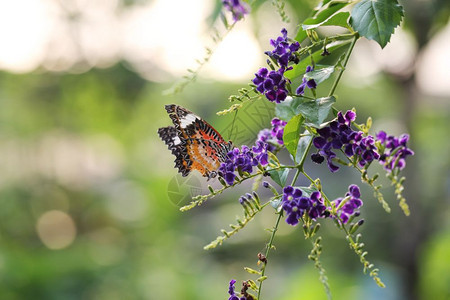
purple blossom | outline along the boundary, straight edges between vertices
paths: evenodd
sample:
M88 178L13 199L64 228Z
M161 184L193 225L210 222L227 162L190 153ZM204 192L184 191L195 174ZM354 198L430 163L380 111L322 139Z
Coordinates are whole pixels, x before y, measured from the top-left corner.
M279 65L285 68L287 68L289 62L293 62L298 65L299 59L295 53L295 52L299 50L300 46L299 42L295 41L291 43L290 42L287 36L287 31L284 27L281 31L282 35L275 40L271 38L270 43L274 48L274 50L265 52L269 57L278 62Z
M304 76L300 85L297 89L296 92L297 95L303 95L304 93L305 88L307 87L310 89L315 89L317 86L317 84L314 79L311 79L307 80L305 76ZM307 73L313 71L313 67L311 66L307 66L305 73Z
M246 3L239 0L222 0L223 5L226 9L232 13L233 20L236 22L243 18L244 16L250 12L250 8L249 7Z
M272 135L276 140L279 145L283 145L284 144L283 140L284 128L287 123L286 121L281 120L277 118L273 118L271 122L272 127L271 132Z
M400 170L404 168L406 164L405 160L407 156L414 155L414 152L410 149L406 145L409 139L409 134L404 134L397 138L393 136L388 136L384 131L380 131L376 136L376 140L381 144L380 155L379 159L380 163L384 165L384 167L388 172L392 172L396 169Z
M234 284L236 283L236 280L232 279L229 283L229 287L228 294L231 296L227 299L230 300L239 300L239 297L236 296Z
M349 191L346 193L345 198L339 198L332 201L337 209L342 201L346 201L344 205L337 210L337 215L344 224L347 223L350 217L358 212L357 210L364 204L360 198L360 191L358 185L349 185Z
M351 127L352 122L356 119L356 113L350 110L345 113L339 112L337 116L337 120L332 122L326 127L317 130L318 136L313 139L313 144L319 151L311 155L311 159L315 162L320 164L326 159L329 168L331 172L335 172L340 168L332 163L336 156L335 150L342 150L348 158L354 158L360 167L368 166L372 161L377 160L381 163L388 172L404 169L406 163L405 158L415 153L406 146L410 135L404 134L399 137L389 136L382 130L374 137L370 135L364 136L362 131L354 131Z
M370 163L375 159L379 159L380 155L378 154L377 149L375 145L375 141L373 137L373 136L368 135L370 136L364 137L363 137L359 143L355 146L355 154L360 156L360 158L358 162L361 167L365 166L366 164Z
M310 197L305 196L302 191L298 188L290 186L286 186L283 190L282 203L282 209L287 213L286 222L289 224L294 226L298 224L300 218L301 218L305 212L311 219L324 218L329 216L329 212L324 204L324 201L319 191L315 191L311 193Z
M282 207L284 211L285 211L287 215L286 220L287 223L293 226L297 225L299 221L299 218L303 215L304 211L308 209L311 206L310 199L306 197L302 197L303 192L299 189L291 186L286 186L283 190L282 203Z
M221 163L218 172L219 176L223 177L227 184L232 185L236 177L234 173L235 171L246 172L251 173L253 170L253 166L257 166L258 162L254 157L253 153L248 146L243 145L241 148L242 149L236 148L227 153L228 158L225 162Z
M253 152L255 155L255 159L263 166L269 165L268 164L268 154L267 152L269 148L269 144L261 141L257 141L255 146L252 147Z
M372 161L380 158L374 139L371 135L363 137L363 131L354 131L351 127L352 122L357 118L355 112L349 110L344 114L340 111L337 116L337 120L332 122L327 126L317 130L318 136L313 139L313 144L318 150L318 152L312 155L311 159L315 162L320 164L326 159L329 168L331 172L335 172L340 168L333 163L333 159L336 158L335 150L343 150L346 156L350 157L357 156L358 164L362 167L372 162Z
M324 206L324 201L320 192L319 191L315 191L310 195L311 205L310 209L308 213L308 214L310 218L315 220L316 218L321 217L327 217L329 214L325 205Z
M277 118L273 118L271 122L272 128L270 129L265 129L261 130L258 134L258 137L256 143L260 141L268 144L268 151L274 152L272 151L276 150L276 148L273 144L283 145L283 140L284 128L287 123L286 121L281 120Z
M273 152L277 149L276 148L271 142L273 140L273 136L272 135L271 130L267 129L262 129L258 134L255 144L257 144L259 141L267 144L267 151Z
M285 100L288 94L288 90L286 88L286 84L289 80L284 77L284 73L286 69L283 67L276 71L272 70L270 71L266 68L262 68L255 74L255 78L251 81L257 86L256 89L259 93L264 94L269 101L279 103Z
M232 185L234 183L236 176L235 172L241 173L242 172L253 173L253 167L259 164L262 166L268 166L268 158L269 144L261 141L257 141L255 146L251 148L245 145L241 146L241 149L237 148L233 149L227 153L228 158L221 164L218 170L218 174L223 178L228 185Z

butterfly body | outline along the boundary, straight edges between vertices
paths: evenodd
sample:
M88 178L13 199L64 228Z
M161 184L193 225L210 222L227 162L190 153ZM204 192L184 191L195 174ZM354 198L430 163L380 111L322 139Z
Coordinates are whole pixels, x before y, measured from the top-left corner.
M205 177L211 178L216 176L216 172L222 162L226 161L227 153L232 149L232 144L225 141L217 131L208 123L188 110L175 104L164 106L174 125L158 129L158 133L161 138L175 157L175 166L183 176L187 176L192 170L197 170Z

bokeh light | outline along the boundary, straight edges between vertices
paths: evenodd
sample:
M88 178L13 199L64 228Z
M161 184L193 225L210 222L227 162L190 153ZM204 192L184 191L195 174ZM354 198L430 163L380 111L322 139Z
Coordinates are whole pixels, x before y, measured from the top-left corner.
M55 250L63 249L69 246L74 242L76 235L76 228L75 224L73 220L67 213L61 211L53 210L45 213L40 216L37 222L36 226L36 230L43 244L50 249Z

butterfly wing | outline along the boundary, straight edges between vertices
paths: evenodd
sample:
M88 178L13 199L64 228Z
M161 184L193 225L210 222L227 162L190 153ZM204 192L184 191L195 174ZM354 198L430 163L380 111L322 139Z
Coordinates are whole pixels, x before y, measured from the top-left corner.
M188 164L185 158L188 156L186 147L181 145L181 140L175 127L170 125L169 127L159 128L158 133L160 137L165 143L168 147L168 148L176 158L175 161L175 166L183 176L187 176L189 174L191 166Z
M169 148L176 157L176 165L183 176L187 176L191 170L198 170L203 176L208 177L214 176L215 172L219 167L221 162L225 161L227 153L231 148L231 144L227 143L213 127L205 121L188 110L180 106L172 104L165 107L174 125L171 130L170 134L164 136L171 136L165 140L160 134L161 138L165 141Z

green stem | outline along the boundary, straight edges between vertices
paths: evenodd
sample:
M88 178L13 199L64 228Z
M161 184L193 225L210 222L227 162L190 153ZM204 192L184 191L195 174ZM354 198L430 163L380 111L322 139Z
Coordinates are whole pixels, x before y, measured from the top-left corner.
M282 212L280 211L278 214L278 216L274 227L266 250L265 257L268 258L270 250L272 247L276 231L278 230L279 223L282 216ZM261 291L264 280L261 280L259 285L257 299L259 300L260 298ZM261 277L264 277L265 275L266 265L264 265L264 266L261 273Z
M342 67L338 74L338 75L329 93L329 97L333 95L335 91L347 64L351 53L353 49L355 44L359 37L356 33L353 37L352 43L347 51L346 55L342 64Z
M292 185L294 185L298 177L301 172L301 170L302 169L298 168L296 173L291 184Z
M279 224L282 216L282 212L281 210L278 214L275 225L273 228L271 236L268 245L267 243L267 248L265 253L265 257L268 258L270 251L272 247L276 232L278 229ZM294 185L298 177L302 171L298 167L297 170L292 182L291 185ZM259 286L258 291L257 300L261 299L260 298L263 280L261 280ZM265 276L266 265L264 265L264 266L261 273L261 277ZM303 166L304 159L303 161L302 159L301 166Z

